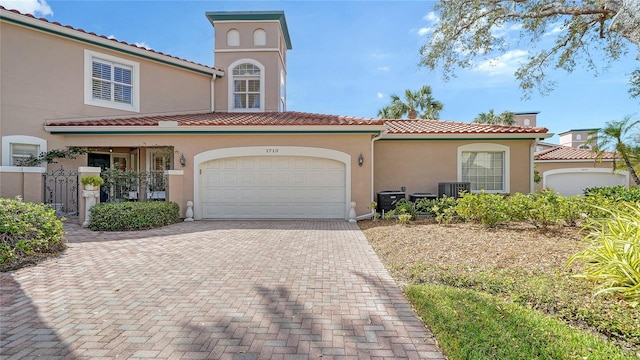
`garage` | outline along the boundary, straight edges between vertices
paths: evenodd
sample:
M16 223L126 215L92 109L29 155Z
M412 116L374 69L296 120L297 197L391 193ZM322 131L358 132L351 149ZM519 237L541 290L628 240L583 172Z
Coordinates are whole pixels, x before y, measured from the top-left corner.
M563 195L568 196L583 194L584 189L592 187L617 186L619 185L628 186L629 182L629 175L627 171L614 172L609 168L565 168L546 171L543 175L543 183L545 189L552 189Z
M202 163L200 178L202 209L202 217L208 219L344 219L346 208L346 170L343 162L325 158L302 156L243 156L221 158Z

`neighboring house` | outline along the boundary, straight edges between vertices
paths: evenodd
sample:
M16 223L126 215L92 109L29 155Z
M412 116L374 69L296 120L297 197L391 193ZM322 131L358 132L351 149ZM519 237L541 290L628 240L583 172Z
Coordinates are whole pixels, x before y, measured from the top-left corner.
M590 149L597 145L597 131L600 129L573 129L559 134L559 145L564 146L576 148Z
M193 201L195 219L246 218L348 218L353 202L357 216L367 214L377 191L405 189L406 193L421 192L438 193L438 182L470 182L472 191L484 190L497 193L529 192L533 190L533 155L537 142L551 136L545 128L526 126L505 126L426 120L378 120L287 111L286 57L292 46L283 12L210 12L205 15L215 28L214 68L5 9L0 7L1 136L0 197L21 195L28 199L40 198L42 184L36 181L47 165L32 169L13 166L20 157L69 146L87 148L88 154L60 163L65 167L85 170L115 168L160 173L167 178L161 185L162 198L179 203L184 212L186 201Z
M552 189L563 195L569 196L582 194L585 188L607 186L629 186L631 181L628 170L615 170L613 165L616 158L616 154L609 152L604 153L601 159L597 158L595 154L589 149L560 146L556 146L535 153L535 160L536 168L543 180L536 186L536 190L547 189Z
M536 127L537 125L537 117L538 111L535 111L531 112L518 112L514 113L514 121L515 121L514 125L517 126L525 126Z

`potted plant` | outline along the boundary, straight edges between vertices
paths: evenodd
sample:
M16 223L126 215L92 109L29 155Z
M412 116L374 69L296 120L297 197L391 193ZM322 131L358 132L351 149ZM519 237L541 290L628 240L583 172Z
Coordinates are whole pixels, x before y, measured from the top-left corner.
M98 190L98 189L104 182L104 180L99 176L92 175L88 176L85 176L80 179L81 182L84 186L85 190L93 191Z

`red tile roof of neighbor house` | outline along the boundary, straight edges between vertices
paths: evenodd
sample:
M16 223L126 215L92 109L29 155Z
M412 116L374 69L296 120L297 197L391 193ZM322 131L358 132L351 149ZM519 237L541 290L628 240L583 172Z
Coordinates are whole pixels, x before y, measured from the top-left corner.
M516 134L547 133L547 128L494 125L432 120L387 120L330 115L288 111L290 112L222 112L187 114L161 115L155 115L119 118L70 121L52 121L45 125L53 127L70 127L157 126L163 121L176 122L179 127L194 126L306 126L352 125L385 125L388 134Z
M183 61L195 65L200 66L214 70L219 71L224 71L223 69L206 65L200 64L195 62L158 51L145 47L134 44L128 43L124 41L120 41L114 38L111 38L104 35L99 35L95 33L86 31L82 29L76 28L69 25L63 25L58 22L54 22L50 21L45 18L37 18L30 14L24 14L17 10L13 9L9 9L1 5L0 6L0 10L8 11L26 17L41 21L45 23L58 26L62 29L66 29L75 31L107 40L120 44L147 51L156 54L168 57L173 59Z
M514 134L547 133L548 129L540 127L510 126L472 123L435 120L385 120L385 124L387 128L387 133L392 134L476 134L480 133L489 134Z
M562 146L557 146L553 148L540 151L535 153L534 158L536 160L546 161L555 160L595 160L599 158L589 149L585 149ZM604 152L602 156L602 160L612 160L617 158L616 154L611 152Z

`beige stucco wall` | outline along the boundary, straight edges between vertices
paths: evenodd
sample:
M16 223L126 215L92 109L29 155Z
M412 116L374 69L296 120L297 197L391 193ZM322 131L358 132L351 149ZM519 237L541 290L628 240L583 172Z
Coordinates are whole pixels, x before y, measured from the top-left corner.
M184 170L182 198L186 200L194 200L194 155L210 150L237 147L266 146L272 147L283 146L292 146L331 149L343 152L351 156L351 200L357 203L356 211L359 216L368 212L367 208L372 200L371 195L371 134L245 134L223 135L219 134L201 135L177 135L69 135L61 136L64 141L64 145L73 146L87 146L92 148L109 147L114 148L114 153L129 148L153 146L157 147L174 146L174 169ZM75 164L69 164L69 166L86 166L86 155L75 160ZM140 155L141 165L145 164L146 152L143 148ZM184 168L180 166L179 159L183 153L187 163ZM362 152L364 159L363 167L358 167L358 157Z
M286 67L285 62L286 46L282 46L284 42L279 22L221 22L215 24L215 65L225 70L225 77L216 80L215 87L215 111L229 111L228 87L232 77L232 69L228 67L239 59L253 59L265 67L265 96L264 111L279 111L280 73L284 72L286 79ZM240 46L227 46L227 32L232 29L238 30L240 34ZM266 33L266 46L255 46L253 42L253 34L256 29L263 29Z
M0 85L0 132L2 136L11 135L29 135L47 139L49 149L60 148L63 144L58 137L52 137L43 130L44 121L60 119L68 120L129 115L135 116L147 113L172 113L190 111L209 111L211 107L211 76L198 73L123 54L103 48L0 21L0 71L2 78ZM130 112L84 104L84 67L85 49L127 60L138 62L140 66L140 113Z
M399 190L406 186L406 194L419 193L429 193L438 194L438 182L458 182L457 171L457 152L459 146L474 143L489 143L510 146L510 193L530 193L530 148L532 141L525 140L513 141L435 140L409 140L395 141L379 140L374 143L374 153L375 157L374 166L375 171L374 180L374 191Z

